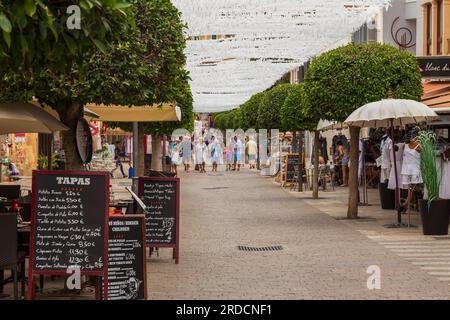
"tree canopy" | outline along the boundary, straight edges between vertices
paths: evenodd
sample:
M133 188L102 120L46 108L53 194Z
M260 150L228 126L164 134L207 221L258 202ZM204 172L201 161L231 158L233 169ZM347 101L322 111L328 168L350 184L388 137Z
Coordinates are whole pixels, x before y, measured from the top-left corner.
M70 63L74 60L80 59L85 51L93 45L104 52L111 41L115 39L119 30L134 25L129 15L130 2L126 0L92 0L68 1L62 0L58 1L42 0L5 0L0 2L0 54L0 71L13 70L25 72L33 72L44 69L59 70L65 65ZM79 13L79 27L73 24L75 15ZM78 5L75 9L70 9L71 5Z
M260 92L251 97L250 99L241 106L241 119L242 129L246 130L251 129L257 129L257 118L258 114L259 106L264 96L265 92Z
M417 59L407 51L401 51L391 46L373 43L360 45L352 44L332 50L321 55L313 60L306 74L305 81L305 87L308 98L314 106L314 110L323 119L330 120L343 121L356 109L368 103L387 98L389 88L391 88L395 98L401 98L419 100L423 92Z
M29 101L33 96L57 110L61 119L71 130L63 133L63 146L66 152L66 158L74 162L67 165L72 168L79 168L80 164L75 148L75 139L74 132L84 104L91 102L98 103L128 105L150 105L165 102L177 102L182 108L183 121L187 123L192 122L192 98L188 83L188 75L184 68L186 59L183 52L185 45L183 31L185 24L181 22L180 14L169 0L128 0L131 6L127 8L128 20L133 22L128 29L123 26L123 13L119 9L112 13L114 18L106 30L113 30L114 37L109 46L99 49L98 42L88 41L75 53L76 59L64 61L65 54L61 54L61 59L52 60L52 55L42 64L45 68L32 68L27 72L22 72L12 69L8 70L0 80L0 100L15 101ZM153 124L146 129L168 130L173 127L178 128L180 124L175 122L171 124ZM119 1L96 1L100 4L111 3L123 3L118 7L125 6L125 1ZM0 66L7 62L10 57L0 57ZM47 42L39 40L43 47ZM102 15L98 15L96 20L101 20ZM22 66L27 66L26 62L22 62ZM53 67L59 61L58 67Z
M306 92L303 84L297 84L289 87L289 92L280 110L281 128L284 131L313 131L316 129L319 119L308 103Z
M273 129L280 129L281 127L280 111L283 104L289 92L289 90L292 85L290 84L281 84L276 86L270 90L266 92L259 106L258 112L257 123L258 128L270 130Z

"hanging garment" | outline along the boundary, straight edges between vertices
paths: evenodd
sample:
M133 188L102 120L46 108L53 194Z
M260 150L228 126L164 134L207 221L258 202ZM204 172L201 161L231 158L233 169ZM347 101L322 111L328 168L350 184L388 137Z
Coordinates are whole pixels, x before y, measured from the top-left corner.
M392 140L389 136L385 135L382 140L380 148L381 150L381 181L383 182L389 179L389 176L391 168L391 156Z
M398 182L398 186L400 189L404 189L402 182L402 177L401 177L403 158L405 144L403 143L399 143L395 145L399 148L395 154L396 156L397 174ZM388 189L393 190L397 189L396 188L395 168L393 159L394 151L394 145L392 145L390 149L391 159L391 168L389 178Z
M365 144L363 140L361 138L359 141L359 157L358 176L362 178L365 172L364 169L364 160L363 162L365 155Z
M420 169L421 157L420 153L417 151L418 145L414 148L410 148L408 144L404 148L402 167L401 173L402 179L402 183L405 187L416 184L419 184L423 182L421 173Z
M441 175L441 180L439 197L443 199L445 199L450 200L450 161L449 152L450 148L442 151L442 157L439 158L441 159L437 159L437 165L438 175Z

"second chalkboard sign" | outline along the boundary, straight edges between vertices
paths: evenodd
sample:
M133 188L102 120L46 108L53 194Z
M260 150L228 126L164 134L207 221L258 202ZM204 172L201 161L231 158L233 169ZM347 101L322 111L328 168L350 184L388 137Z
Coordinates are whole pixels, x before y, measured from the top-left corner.
M179 205L180 183L179 178L149 177L141 177L139 180L139 196L146 206L146 230L147 246L154 248L161 247L174 248L174 258L178 264L179 232Z
M113 216L109 218L108 277L108 300L145 300L147 297L146 264L145 255L146 251L145 236L145 215L126 215L124 216Z

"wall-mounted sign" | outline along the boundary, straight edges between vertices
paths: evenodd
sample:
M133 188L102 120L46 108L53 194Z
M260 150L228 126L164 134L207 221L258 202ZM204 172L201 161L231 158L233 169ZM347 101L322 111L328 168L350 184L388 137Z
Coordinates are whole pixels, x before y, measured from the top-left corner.
M450 56L443 56L438 57L434 56L435 57L418 57L418 61L422 78L435 79L450 79Z
M82 118L77 123L76 133L76 137L77 147L78 153L81 159L84 164L90 163L92 161L93 151L93 141L89 124L86 119Z

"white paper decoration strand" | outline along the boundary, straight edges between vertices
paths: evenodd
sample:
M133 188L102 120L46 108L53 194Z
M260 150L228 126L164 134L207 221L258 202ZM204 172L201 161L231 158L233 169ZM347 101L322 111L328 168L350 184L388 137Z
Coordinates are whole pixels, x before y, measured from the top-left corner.
M194 97L194 108L196 112L214 112L232 109L238 107L253 95L268 88L285 73L301 65L310 58L322 52L348 43L350 34L378 12L380 8L389 6L391 0L171 0L182 13L182 18L188 25L187 35L190 39L187 44L186 53L188 58L187 67L192 78L191 85ZM213 34L217 39L210 39ZM205 40L208 35L210 40Z

